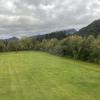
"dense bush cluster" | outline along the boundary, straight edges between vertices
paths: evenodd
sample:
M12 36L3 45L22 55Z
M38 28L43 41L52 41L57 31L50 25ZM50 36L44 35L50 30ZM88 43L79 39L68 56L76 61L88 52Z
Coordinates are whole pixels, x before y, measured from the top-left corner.
M68 56L73 58L82 60L87 61L98 63L100 63L100 36L96 37L96 38L93 36L83 37L76 35L72 36L69 36L61 40L58 40L54 38L55 39L44 39L41 41L38 40L34 38L26 38L18 40L10 41L1 40L0 43L0 50L1 52L8 51L12 51L29 50L36 50L48 52L56 55L63 56Z

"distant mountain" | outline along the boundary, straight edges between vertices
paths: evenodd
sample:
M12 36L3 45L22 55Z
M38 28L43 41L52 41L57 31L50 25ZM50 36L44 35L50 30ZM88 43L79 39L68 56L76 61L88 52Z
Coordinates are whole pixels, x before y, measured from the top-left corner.
M50 39L55 38L59 40L60 40L66 37L66 35L65 31L58 31L56 32L52 32L47 34L37 35L32 37L35 38L40 41L44 39Z
M96 20L87 26L79 30L78 34L82 35L83 36L93 35L96 36L100 34L100 19L98 20Z
M18 38L14 37L10 37L12 38L5 39L3 40L10 41L12 41L10 42L18 40Z
M50 39L55 38L59 40L63 39L64 38L69 35L73 34L78 31L74 30L76 29L67 29L69 30L64 30L53 32L46 34L39 35L33 36L31 37L33 38L37 38L35 39L42 41L40 40L46 39Z
M76 33L78 31L75 29L67 29L69 30L64 30L66 34L67 35Z

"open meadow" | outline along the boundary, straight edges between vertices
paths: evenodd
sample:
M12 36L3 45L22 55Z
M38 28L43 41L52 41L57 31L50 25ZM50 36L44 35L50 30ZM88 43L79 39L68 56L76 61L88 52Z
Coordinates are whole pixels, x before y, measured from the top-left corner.
M22 52L14 52L4 53L0 53L0 100L100 100L100 65L92 64L75 60L72 60L68 58L60 57L41 52L29 51L26 51Z

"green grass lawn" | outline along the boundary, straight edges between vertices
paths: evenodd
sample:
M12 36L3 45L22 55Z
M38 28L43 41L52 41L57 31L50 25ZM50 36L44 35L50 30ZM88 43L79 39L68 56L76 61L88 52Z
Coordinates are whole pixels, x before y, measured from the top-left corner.
M5 53L0 53L0 100L100 100L100 65L91 64L79 61L69 59L61 57L54 56L46 53L40 52L34 52L30 51L28 52L21 52L15 53L17 52Z

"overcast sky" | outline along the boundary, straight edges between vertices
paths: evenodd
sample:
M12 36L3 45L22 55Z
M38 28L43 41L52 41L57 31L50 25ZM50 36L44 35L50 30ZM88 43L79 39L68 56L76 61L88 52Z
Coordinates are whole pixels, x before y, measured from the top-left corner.
M94 20L100 18L100 0L0 0L0 33L2 34L1 37L6 35L3 34L9 34L9 35L14 34L19 34L23 36L25 32L25 34L32 34L30 33L38 34L42 32L48 32L56 30L72 28L74 28L78 29L86 25L87 25Z

